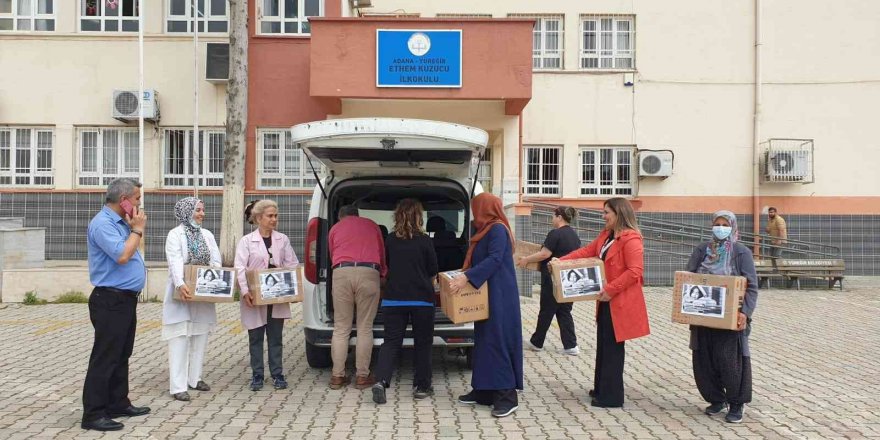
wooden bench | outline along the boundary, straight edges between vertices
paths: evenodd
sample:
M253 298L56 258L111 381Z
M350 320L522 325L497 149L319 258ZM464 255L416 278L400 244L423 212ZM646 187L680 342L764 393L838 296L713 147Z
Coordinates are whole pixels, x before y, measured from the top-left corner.
M764 286L769 285L770 279L783 279L783 275L778 272L776 266L771 259L763 259L759 260L755 260L754 263L757 274L759 288L763 288Z
M844 260L840 259L777 259L776 264L777 271L786 281L786 287L791 288L795 283L800 290L800 278L805 278L824 279L828 281L828 289L833 288L835 284L839 284L840 291L843 289L843 283L845 268Z

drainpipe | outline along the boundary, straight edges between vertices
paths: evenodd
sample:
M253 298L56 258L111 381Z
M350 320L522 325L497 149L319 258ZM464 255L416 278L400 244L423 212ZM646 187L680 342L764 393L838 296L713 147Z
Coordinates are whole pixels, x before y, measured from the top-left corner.
M523 170L523 115L522 110L518 116L519 131L518 136L519 151L518 156L519 157L518 164L519 173L518 174L518 191L519 193L518 202L521 203L523 202L523 176L522 178Z
M752 195L753 233L757 236L760 232L760 217L761 213L760 198L760 143L761 131L760 131L762 96L761 51L762 42L761 29L761 0L755 0L754 4L755 10L755 23L754 66L755 64L753 131L752 183ZM758 255L758 240L756 240L753 252Z

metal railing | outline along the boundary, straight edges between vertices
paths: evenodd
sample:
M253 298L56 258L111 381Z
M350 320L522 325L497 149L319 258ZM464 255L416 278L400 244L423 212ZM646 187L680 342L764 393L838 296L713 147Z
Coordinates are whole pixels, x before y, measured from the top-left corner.
M711 230L708 220L705 225L666 220L654 217L649 213L637 214L640 229L644 238L645 258L645 275L646 285L671 285L675 270L683 270L691 254L696 246L710 238ZM770 245L771 239L769 235L744 232L740 227L740 242L754 251L756 260L772 258L769 250L779 250L776 255L788 258L821 259L841 259L841 250L837 247L818 243L787 239L783 245ZM541 243L552 226L552 213L556 205L539 203L534 203L528 229L518 236L523 240ZM578 216L571 224L585 245L605 227L601 209L578 209ZM520 277L521 292L527 296L531 292L530 285L540 282L535 274L526 274Z

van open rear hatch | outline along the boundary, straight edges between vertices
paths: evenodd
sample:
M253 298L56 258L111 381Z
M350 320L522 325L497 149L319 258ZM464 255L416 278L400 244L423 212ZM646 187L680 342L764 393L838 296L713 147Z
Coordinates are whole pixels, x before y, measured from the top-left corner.
M292 126L291 132L294 143L304 150L310 159L314 158L321 162L335 179L369 176L380 174L391 176L431 176L459 180L474 176L479 164L479 159L488 141L488 134L481 129L445 122L410 119L388 118L357 118L320 121Z

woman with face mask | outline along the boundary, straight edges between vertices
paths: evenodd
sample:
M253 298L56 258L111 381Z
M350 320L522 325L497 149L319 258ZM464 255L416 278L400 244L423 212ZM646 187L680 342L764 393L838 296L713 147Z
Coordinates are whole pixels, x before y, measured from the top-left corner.
M165 249L168 266L169 278L163 305L163 318L162 339L168 341L170 392L173 398L180 401L187 401L191 400L188 390L209 391L210 387L203 381L201 375L204 356L209 334L213 331L216 325L215 304L207 302L191 302L194 292L190 291L184 280L184 264L221 267L221 256L213 234L201 226L204 216L204 202L193 197L186 197L175 204L175 218L180 224L169 232L166 240ZM174 299L174 290L179 290L181 300Z
M738 242L739 234L736 217L732 212L721 210L713 215L712 239L695 247L687 266L688 272L730 276L744 276L747 280L746 294L738 316L738 330L726 330L695 326L691 326L690 346L693 356L693 369L696 384L702 397L710 404L704 411L708 416L716 415L728 409L725 420L730 423L741 423L743 416L745 404L750 403L752 395L750 356L748 339L751 329L751 316L755 309L758 295L757 278L752 252L745 246Z

